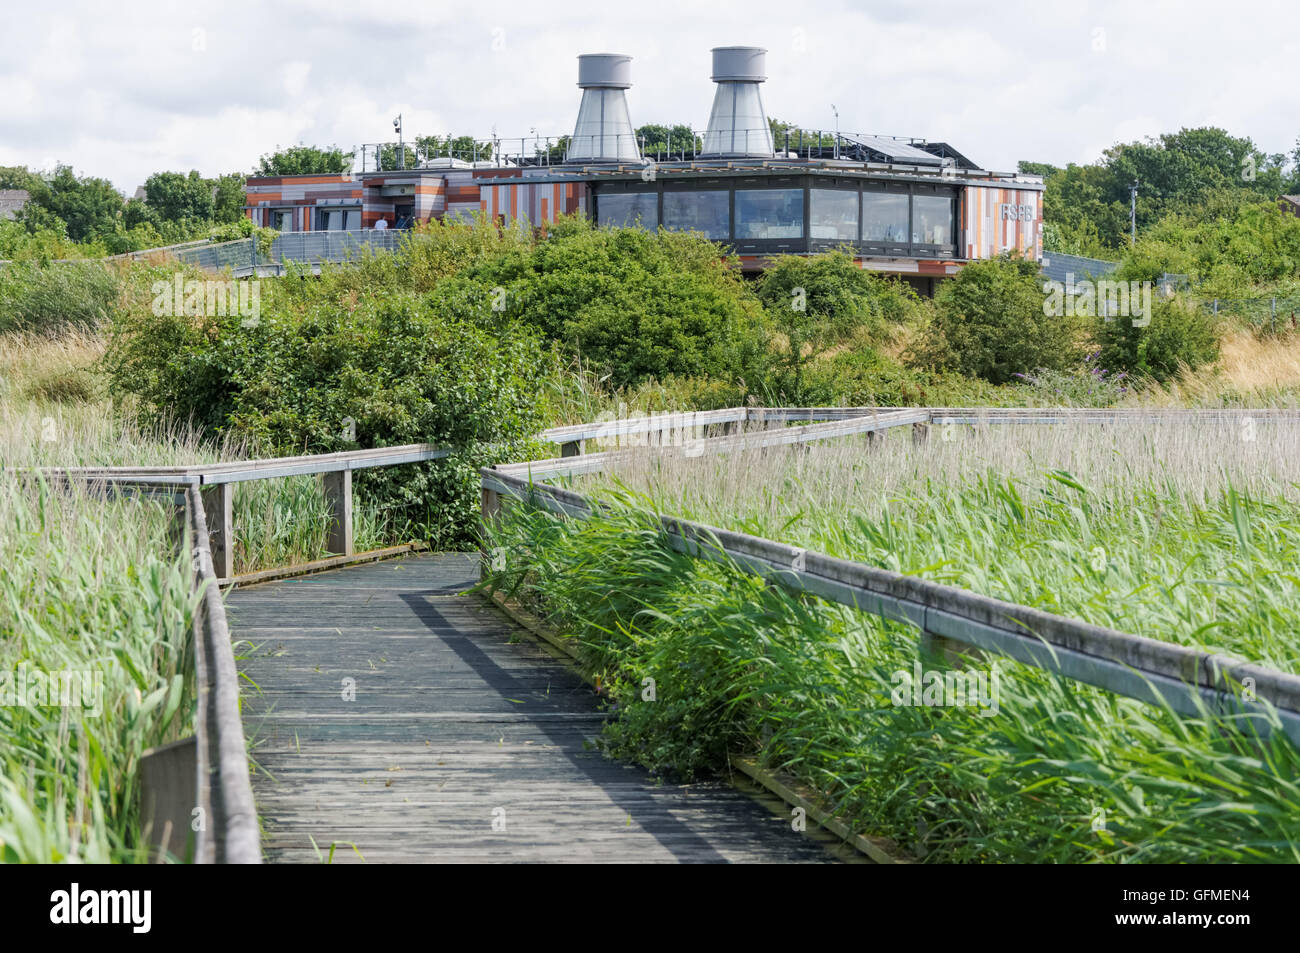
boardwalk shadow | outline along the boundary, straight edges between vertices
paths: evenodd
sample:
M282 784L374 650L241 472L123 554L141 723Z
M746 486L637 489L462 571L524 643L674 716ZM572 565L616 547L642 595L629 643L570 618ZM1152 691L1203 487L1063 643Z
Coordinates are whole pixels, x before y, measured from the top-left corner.
M597 712L596 697L574 674L570 673L573 684L542 711L525 709L520 712L524 720L545 736L589 782L630 816L635 815L638 825L681 862L727 862L709 840L674 814L668 803L649 803L642 797L630 797L629 772L635 771L647 788L655 784L641 769L631 768L584 749L576 739L581 736L545 717L529 718L530 714L552 713L562 709ZM481 679L486 687L510 705L509 699L531 698L537 690L498 663L446 618L427 597L448 594L444 589L403 592L400 597L416 617ZM566 697L570 704L562 706L561 699Z

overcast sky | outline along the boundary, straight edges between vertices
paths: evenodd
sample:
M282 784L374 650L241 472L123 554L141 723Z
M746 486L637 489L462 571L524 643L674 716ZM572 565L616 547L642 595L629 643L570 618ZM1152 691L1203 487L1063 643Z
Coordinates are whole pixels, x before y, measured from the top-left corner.
M1020 158L1058 163L1094 161L1107 146L1189 126L1216 125L1249 137L1268 152L1290 152L1300 134L1300 5L1293 1L1228 4L1204 2L999 3L818 0L637 0L586 4L511 0L366 4L363 0L291 0L217 3L95 2L20 3L7 0L0 16L0 164L47 168L64 161L81 173L108 177L128 195L153 171L198 169L206 175L249 170L265 152L296 143L345 146L390 139L394 115L403 113L406 134L571 134L579 99L575 55L588 51L631 54L634 86L627 94L633 124L687 122L703 130L712 98L709 49L719 45L758 45L769 49L764 99L770 115L812 127L833 128L832 102L839 108L841 130L946 140L985 168L1012 169Z

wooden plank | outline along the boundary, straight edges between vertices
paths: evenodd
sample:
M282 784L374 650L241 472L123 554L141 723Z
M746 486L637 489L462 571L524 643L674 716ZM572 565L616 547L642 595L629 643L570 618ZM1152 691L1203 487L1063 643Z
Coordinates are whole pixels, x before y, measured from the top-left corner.
M928 421L927 412L922 410L906 410L885 414L857 417L798 427L786 427L731 436L695 439L655 451L667 457L677 455L689 458L709 454L797 444L858 434ZM528 475L537 480L605 471L624 461L636 459L645 450L619 450L573 457L505 464L498 464L494 469L500 473Z
M875 863L905 863L911 860L888 839L871 837L855 832L850 824L835 815L815 792L791 778L760 767L754 759L742 756L730 756L729 764L739 769L763 788L791 807L804 810L806 816ZM575 645L516 601L509 599L501 591L493 590L489 595L495 605L517 623L571 660L577 660ZM784 822L787 815L781 815Z
M245 723L262 769L253 780L268 861L318 863L314 840L324 853L335 843L334 863L362 861L349 845L355 843L366 861L823 862L836 860L817 840L798 833L751 797L724 784L681 785L657 781L640 768L605 758L595 745L608 714L571 666L528 637L476 594L460 594L477 582L479 553L414 556L234 590L228 598L235 635L254 644L240 668L262 691L245 696ZM344 698L344 678L352 678L355 695ZM493 829L499 808L506 829Z
M153 858L170 856L181 862L192 861L195 841L192 830L193 812L197 804L197 768L195 740L192 736L169 744L147 750L141 754L139 770L141 817L146 840L155 848Z
M195 719L197 829L195 860L200 863L260 863L257 821L249 778L249 769L239 705L239 683L225 611L214 570L203 503L197 486L191 486L186 507L190 523L186 534L191 545L196 587L200 596L194 617L195 682L197 701Z

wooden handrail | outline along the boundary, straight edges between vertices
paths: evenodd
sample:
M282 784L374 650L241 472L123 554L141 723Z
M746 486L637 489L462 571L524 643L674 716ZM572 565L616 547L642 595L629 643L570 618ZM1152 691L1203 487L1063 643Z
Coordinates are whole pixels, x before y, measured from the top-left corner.
M1033 666L1193 717L1209 712L1243 714L1265 736L1277 721L1291 740L1300 746L1300 677L1227 656L1118 631L973 593L967 590L877 568L766 539L665 515L658 522L673 549L695 557L728 563L791 590L805 592L889 620L911 624L927 635L999 653ZM530 479L528 475L498 467L481 469L485 523L499 511L502 494L568 517L585 518L606 505L589 497Z
M196 863L261 863L261 854L257 816L251 788L246 743L239 710L239 679L227 620L209 545L208 528L198 487L189 488L185 505L187 549L191 557L191 584L198 601L194 611L194 648L197 707L195 722L195 746L197 806Z

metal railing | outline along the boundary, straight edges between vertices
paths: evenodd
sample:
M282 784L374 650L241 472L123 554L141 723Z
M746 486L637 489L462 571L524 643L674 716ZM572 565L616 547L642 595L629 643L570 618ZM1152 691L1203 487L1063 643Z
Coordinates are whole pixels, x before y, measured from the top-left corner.
M498 136L487 139L457 138L458 146L440 138L434 143L392 141L363 144L355 149L354 170L359 172L406 171L422 168L435 168L455 162L478 167L534 167L585 161L583 156L638 153L643 158L661 162L687 162L711 155L777 155L807 159L849 159L865 162L892 162L902 165L942 165L955 157L950 149L921 138L819 129L786 128L777 133L767 126L729 129L727 143L711 141L707 131L678 126L670 127L667 139L653 138L638 132L604 135L558 135ZM929 154L934 159L890 155L906 146Z
M914 626L926 638L949 641L1000 654L1059 675L1194 717L1212 713L1239 715L1264 736L1277 726L1300 746L1300 677L1223 655L1118 631L973 593L966 590L663 514L658 524L672 549L696 557L726 562L790 590L808 593L885 619ZM770 446L775 433L783 443L800 443L912 425L914 439L923 441L929 423L1040 423L1141 421L1177 419L1179 411L938 408L783 408L748 412L765 427L778 422L783 429L684 442L662 452L713 453ZM627 454L625 450L590 455L502 465L480 470L485 540L505 496L569 517L584 518L605 506L599 501L544 482L555 477L605 471ZM1181 411L1190 420L1230 420L1251 417L1300 421L1300 411ZM786 423L827 419L831 422L784 428ZM665 430L683 422L666 421Z

